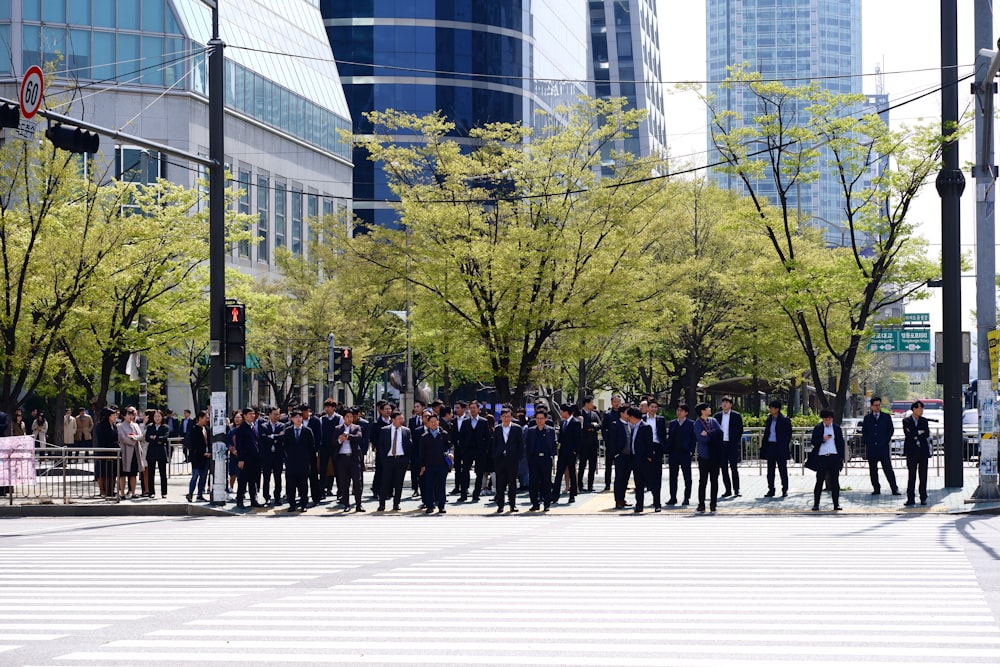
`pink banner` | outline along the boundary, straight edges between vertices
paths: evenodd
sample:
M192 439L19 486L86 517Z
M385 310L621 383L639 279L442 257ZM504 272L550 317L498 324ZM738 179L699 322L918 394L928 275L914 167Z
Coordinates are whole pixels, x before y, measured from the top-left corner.
M0 486L32 485L36 483L35 450L34 439L30 436L14 436L10 437L0 437Z

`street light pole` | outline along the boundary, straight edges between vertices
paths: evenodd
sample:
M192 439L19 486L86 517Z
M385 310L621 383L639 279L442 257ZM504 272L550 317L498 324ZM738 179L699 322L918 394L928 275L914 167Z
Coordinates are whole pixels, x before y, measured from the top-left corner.
M209 58L209 151L212 164L209 168L209 263L210 281L209 300L210 322L210 363L209 382L211 394L211 425L213 437L214 481L212 492L212 503L226 503L226 472L225 424L226 404L225 381L225 361L222 351L223 326L222 312L225 302L225 189L224 107L225 101L224 44L220 37L218 0L202 0L212 10L212 37L208 44L211 50Z
M936 188L942 201L942 257L943 373L945 422L944 435L945 488L961 488L965 482L962 464L962 404L961 389L962 339L960 215L960 201L965 185L965 178L959 166L958 143L953 140L944 142L942 152L942 168L936 180ZM940 0L941 33L942 135L953 135L958 128L958 87L957 0Z

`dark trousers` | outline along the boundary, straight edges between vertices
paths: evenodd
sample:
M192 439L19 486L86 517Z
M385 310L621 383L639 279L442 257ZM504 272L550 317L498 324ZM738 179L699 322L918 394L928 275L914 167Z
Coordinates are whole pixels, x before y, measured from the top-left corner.
M385 468L382 479L383 484L380 499L380 506L384 505L386 501L391 497L393 500L393 507L399 507L401 501L403 484L406 472L409 466L409 457L405 456L385 456L382 462Z
M592 443L583 444L579 459L578 484L578 489L582 491L585 488L589 490L593 490L598 458L598 443L595 441ZM584 477L585 471L588 471L587 480L587 485L584 487Z
M350 507L350 487L353 482L355 505L360 506L362 502L363 491L362 472L361 468L355 464L353 454L337 454L334 462L336 473L338 502L346 507Z
M837 456L832 455L818 456L818 468L816 472L816 483L814 487L814 506L818 507L823 489L824 482L831 493L833 502L835 507L839 506L840 489L839 482L839 478L840 462Z
M517 477L517 465L511 466L502 462L496 466L496 483L494 500L499 508L504 507L504 497L505 491L511 508L516 507Z
M537 506L542 502L547 508L550 503L552 460L549 456L535 456L528 457L529 471L529 495L532 506Z
M381 493L383 485L383 475L385 467L384 463L384 459L381 453L376 450L376 457L372 485L372 495L377 498L381 498Z
M146 492L151 495L154 494L156 471L159 467L160 479L161 495L166 497L167 491L167 461L148 461L148 465L149 485Z
M237 502L243 502L248 489L250 497L253 502L257 502L258 487L260 475L260 469L259 462L244 461L244 467L239 472L238 479L237 498Z
M740 490L740 485L738 468L739 456L739 443L723 443L723 450L725 459L722 464L721 471L725 493L729 494L733 492L738 494Z
M773 493L775 490L775 468L777 467L779 471L783 494L788 491L788 484L787 461L786 459L779 460L768 459L767 464L767 476L768 490Z
M898 492L898 488L897 483L891 462L891 455L887 454L884 456L868 459L870 478L873 490L879 492L881 490L878 473L878 467L881 466L887 482L892 492L894 493Z
M274 484L274 499L279 501L281 497L282 485L283 461L280 459L274 459L262 462L262 493L265 500L271 500L270 488L272 477Z
M699 456L698 461L699 476L698 497L699 508L704 509L706 497L706 486L710 484L710 509L714 511L717 506L718 490L719 482L720 462L709 459L704 459Z
M642 511L644 507L644 497L647 490L651 491L653 498L653 506L658 509L661 505L660 497L662 470L661 464L643 459L634 462L635 494L635 511Z
M318 455L313 455L309 457L309 477L308 482L311 493L313 503L318 504L322 499L322 490L318 465Z
M612 470L614 466L614 457L605 443L604 466L605 466L604 479L605 489L608 489L612 487Z
M420 467L419 459L413 458L410 463L411 487L414 492L421 491L422 493L422 482L420 478Z
M305 510L308 504L309 476L289 473L286 473L286 485L287 497L290 509L294 509L296 505L296 497L298 494L298 500L301 508Z
M678 472L682 472L684 481L684 501L690 501L692 485L692 473L690 455L683 455L686 457L680 462L671 461L669 464L669 480L670 502L677 502L678 480Z
M619 454L614 460L615 473L614 486L614 494L616 505L624 505L627 487L633 470L633 456L626 454Z
M919 476L919 495L921 502L926 501L927 497L928 458L924 456L919 456L909 455L907 459L908 480L906 493L908 502L914 502L918 474Z
M336 455L335 450L331 447L323 446L320 450L319 455L320 459L319 464L319 472L321 488L322 492L326 495L331 495L336 475L334 460Z
M432 509L436 507L439 509L444 509L446 501L446 480L448 472L448 465L437 465L427 466L422 477L423 497L423 501L427 509Z
M467 497L471 481L471 476L470 472L474 458L472 452L466 452L460 447L455 447L454 452L455 481L457 489L462 497Z
M570 501L574 500L577 493L576 456L570 452L566 454L559 454L557 457L556 474L553 486L552 496L553 502L558 502L561 492L561 487L565 472L569 471L570 485L570 490L569 495Z
M491 473L489 469L490 466L483 463L483 459L479 458L476 462L476 481L473 490L473 498L478 499L481 494L487 480L488 480Z

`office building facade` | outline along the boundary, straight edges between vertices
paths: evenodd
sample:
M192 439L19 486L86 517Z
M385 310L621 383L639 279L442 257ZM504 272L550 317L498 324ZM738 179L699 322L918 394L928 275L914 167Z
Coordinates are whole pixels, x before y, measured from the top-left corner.
M422 115L438 111L455 124L454 140L469 143L468 130L491 122L538 123L536 110L552 111L558 105L576 103L578 96L587 94L586 0L422 0L403 2L388 0L323 0L320 4L333 54L337 62L356 133L363 134L372 130L364 115L365 111L393 109ZM397 225L397 215L389 200L394 198L379 167L368 160L364 150L354 150L354 212L365 225Z
M833 93L862 93L861 0L706 0L706 36L708 93L714 96L718 108L733 111L747 123L757 111L752 93L739 86L724 90L717 83L727 77L727 66L747 63L750 70L759 72L764 80L780 80L791 86L803 85L814 79ZM816 183L805 184L790 193L792 209L801 208L804 217L823 229L828 243L835 246L842 240L843 214L842 196L833 171L827 167L831 158L824 151L817 166L821 176ZM720 184L733 189L743 188L737 178L715 171L713 176ZM759 185L761 194L775 197L773 183L762 181ZM708 139L710 162L719 159L710 135Z
M588 0L589 38L588 78L591 82L591 95L596 98L625 97L630 108L645 109L648 115L633 137L617 142L615 149L628 152L638 157L665 157L667 148L664 97L660 76L661 68L656 0Z

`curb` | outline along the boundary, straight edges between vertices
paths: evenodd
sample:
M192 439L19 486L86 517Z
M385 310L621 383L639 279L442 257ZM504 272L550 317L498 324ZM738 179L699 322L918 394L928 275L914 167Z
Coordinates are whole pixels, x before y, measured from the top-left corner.
M197 504L167 504L151 505L116 504L98 505L76 504L31 504L0 507L0 518L47 517L114 517L159 516L173 517L182 516L205 517L233 516L233 513L225 510Z

